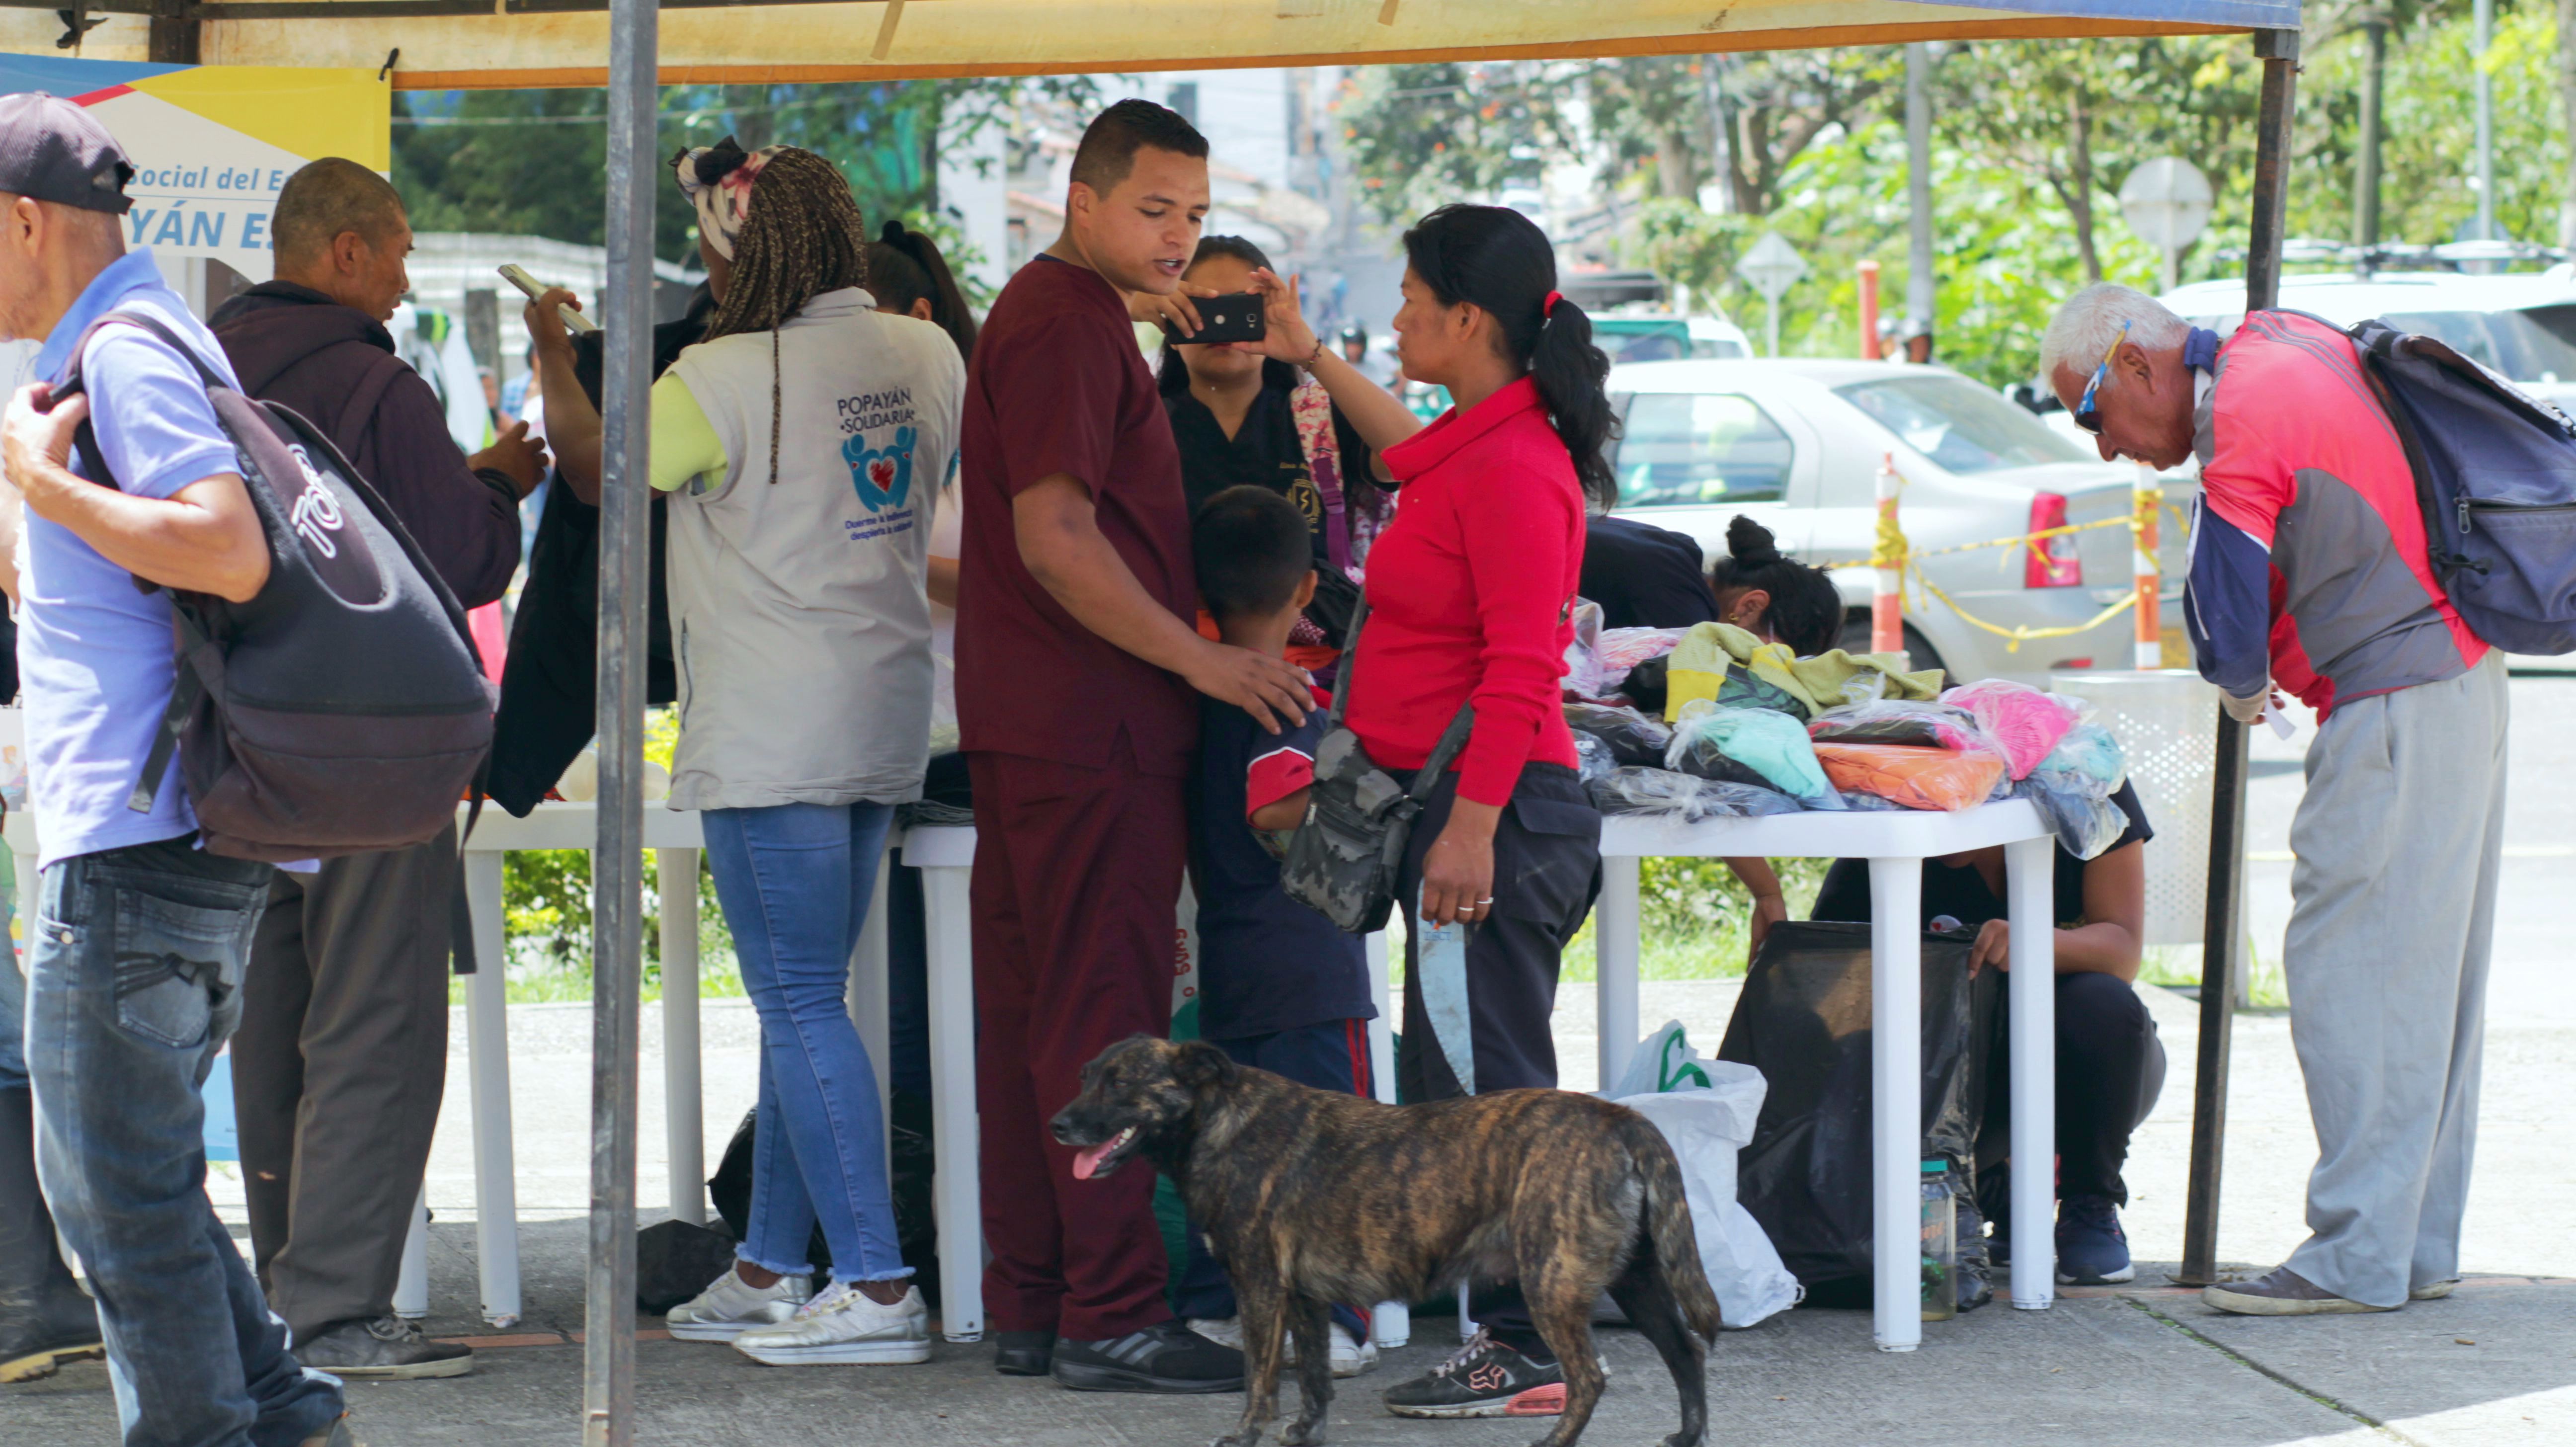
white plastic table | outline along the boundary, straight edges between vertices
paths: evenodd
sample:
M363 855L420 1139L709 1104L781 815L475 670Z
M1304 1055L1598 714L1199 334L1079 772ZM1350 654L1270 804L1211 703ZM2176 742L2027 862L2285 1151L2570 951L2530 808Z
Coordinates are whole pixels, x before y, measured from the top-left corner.
M2054 1096L2054 838L2031 804L2015 799L1962 812L1814 812L1683 825L1628 815L1606 819L1602 839L1604 883L1596 914L1600 1075L1605 1088L1623 1072L1639 1042L1639 860L1648 856L1864 857L1870 864L1872 898L1874 1335L1882 1351L1913 1351L1921 1340L1918 1232L1921 1125L1920 888L1923 859L1994 845L2005 846L2011 925L2009 988L2011 1079L2012 1220L2016 1223L2009 1295L2018 1310L2046 1310L2054 1298L2053 1218Z

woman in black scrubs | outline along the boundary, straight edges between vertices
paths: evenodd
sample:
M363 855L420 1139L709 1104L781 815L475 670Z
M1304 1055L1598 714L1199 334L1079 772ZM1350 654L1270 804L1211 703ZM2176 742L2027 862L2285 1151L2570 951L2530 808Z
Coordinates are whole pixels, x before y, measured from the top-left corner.
M2128 818L2128 828L2110 848L2088 862L2058 849L2054 876L2058 1214L2055 1230L2059 1280L2073 1285L2132 1281L2135 1271L2116 1210L2128 1200L2121 1173L2132 1134L2157 1102L2166 1072L2166 1057L2149 1010L2133 988L2141 957L2144 911L2143 843L2153 835L2133 788L2125 784L2111 800ZM2004 851L2000 846L1925 861L1921 895L1923 927L1976 929L1971 969L2010 968ZM2009 1190L2003 1166L2009 1143L2009 1090L1992 1089L1976 1152L1977 1201L1998 1223L1998 1244L2008 1235ZM1868 861L1843 858L1830 868L1811 914L1817 920L1868 921L1871 917ZM1987 1079L2009 1079L2003 1011L1999 1010Z
M1186 496L1193 515L1203 502L1231 486L1255 485L1288 497L1309 520L1318 570L1352 573L1392 507L1376 452L1418 431L1422 424L1392 393L1374 383L1316 336L1298 310L1296 288L1275 275L1264 252L1243 237L1211 236L1201 239L1183 279L1185 296L1150 299L1151 316L1173 318L1186 333L1197 325L1192 298L1253 292L1265 295L1266 337L1258 342L1203 344L1167 340L1158 377L1179 452ZM1316 466L1315 450L1328 439L1301 437L1295 410L1300 369L1312 376L1330 399L1329 445L1335 461L1329 476Z

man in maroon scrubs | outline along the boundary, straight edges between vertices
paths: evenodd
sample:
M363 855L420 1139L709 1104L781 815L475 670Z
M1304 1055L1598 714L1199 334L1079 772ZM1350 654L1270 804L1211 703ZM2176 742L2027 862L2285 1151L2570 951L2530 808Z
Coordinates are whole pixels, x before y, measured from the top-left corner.
M1047 1133L1049 1119L1078 1092L1080 1068L1108 1045L1133 1034L1167 1035L1186 835L1183 788L1197 729L1194 690L1238 704L1269 724L1300 720L1309 694L1287 662L1201 638L1178 451L1128 315L1127 294L1176 292L1210 204L1206 141L1176 112L1136 99L1109 107L1088 126L1073 163L1063 237L1013 277L988 315L969 375L963 450L964 535L956 654L962 744L969 757L979 841L972 890L988 1311L998 1338L996 1369L1089 1390L1208 1393L1241 1387L1241 1354L1191 1333L1167 1307L1165 1250L1151 1208L1152 1172L1128 1169L1103 1180Z

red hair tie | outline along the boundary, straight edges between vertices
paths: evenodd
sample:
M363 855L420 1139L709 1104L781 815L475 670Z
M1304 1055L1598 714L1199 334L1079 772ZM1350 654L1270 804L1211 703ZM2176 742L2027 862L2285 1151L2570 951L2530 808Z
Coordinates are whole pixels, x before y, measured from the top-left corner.
M1543 320L1551 318L1554 308L1563 298L1561 292L1552 290L1546 294L1542 304L1542 314Z

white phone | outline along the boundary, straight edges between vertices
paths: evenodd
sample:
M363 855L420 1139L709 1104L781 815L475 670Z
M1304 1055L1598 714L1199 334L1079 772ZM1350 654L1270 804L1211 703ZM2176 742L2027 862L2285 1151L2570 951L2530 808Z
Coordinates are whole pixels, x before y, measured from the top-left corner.
M547 289L539 284L521 267L515 264L504 264L498 268L498 273L519 289L531 300L535 300ZM595 332L600 328L583 313L568 305L558 305L558 313L569 330L575 333Z

